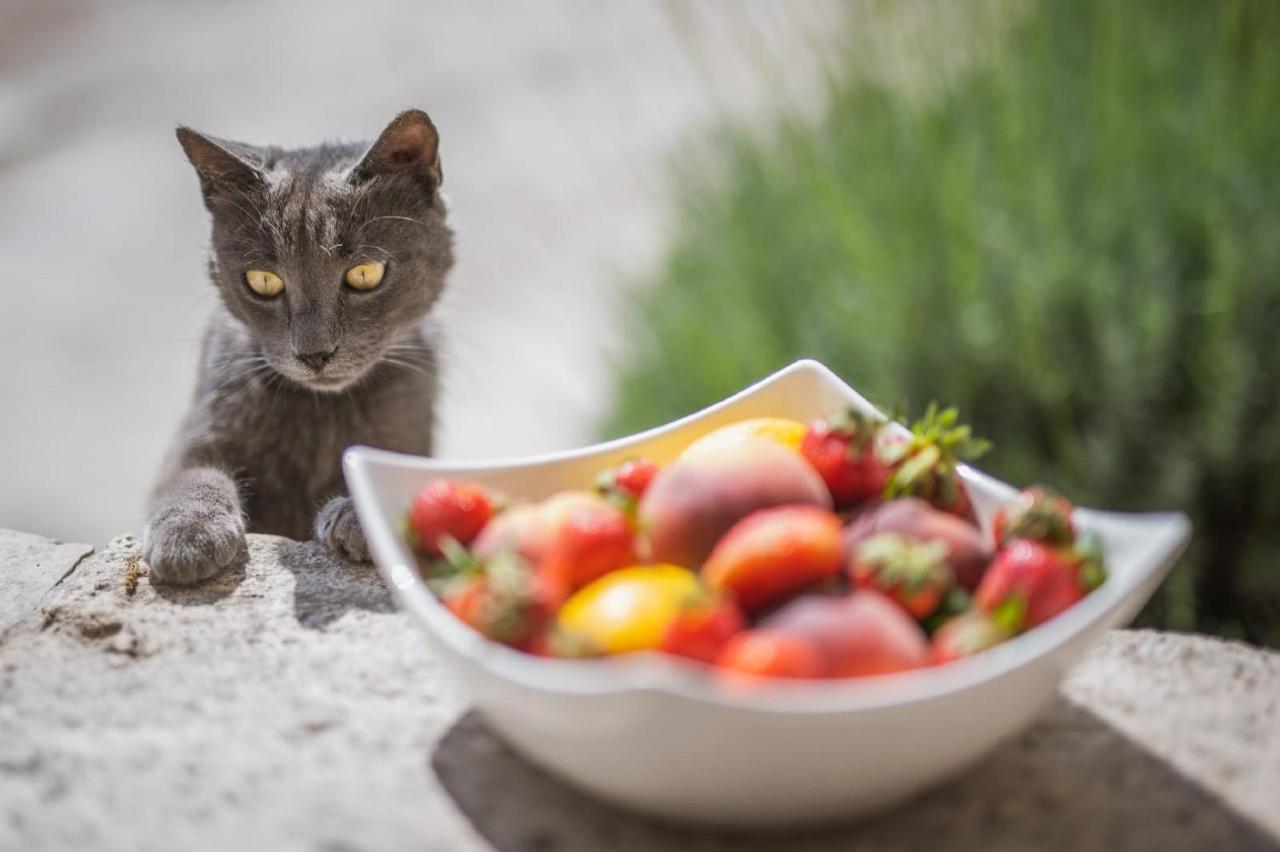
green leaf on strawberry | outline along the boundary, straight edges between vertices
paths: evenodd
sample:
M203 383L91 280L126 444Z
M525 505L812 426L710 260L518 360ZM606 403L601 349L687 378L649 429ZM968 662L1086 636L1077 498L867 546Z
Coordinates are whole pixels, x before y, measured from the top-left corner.
M886 448L883 456L894 464L894 469L884 489L884 497L919 496L941 508L967 514L967 504L957 473L959 463L975 460L990 449L990 442L974 436L970 426L959 423L959 411L953 407L941 409L934 403L930 403L924 416L911 426L911 437Z
M1011 635L1020 633L1025 620L1027 606L1027 601L1025 597L1019 596L1010 596L1004 600L990 612L992 620Z
M931 635L950 619L971 609L972 597L968 591L958 585L953 585L943 597L938 609L930 616L922 621L922 627Z
M1080 586L1087 591L1091 591L1101 586L1107 578L1108 574L1105 566L1102 539L1095 533L1091 531L1079 536L1075 549L1080 559L1079 574Z

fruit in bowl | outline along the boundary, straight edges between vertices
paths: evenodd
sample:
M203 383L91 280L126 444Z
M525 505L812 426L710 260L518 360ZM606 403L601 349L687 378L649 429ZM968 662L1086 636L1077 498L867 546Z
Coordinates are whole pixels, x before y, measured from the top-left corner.
M667 464L636 456L542 500L522 502L466 479L440 479L422 486L406 515L407 542L419 552L423 575L455 616L487 638L536 655L577 659L653 651L697 662L739 685L752 677L812 680L872 677L968 658L1048 621L1081 600L1106 578L1100 554L1078 544L1070 502L1044 489L1029 489L995 515L992 537L978 527L957 465L986 449L951 409L931 408L909 431L852 408L838 408L807 423L784 417L758 417L732 422L694 440Z
M835 577L781 588L784 599L749 610L703 575L707 565L677 565L685 579L658 590L678 602L649 609L667 629L642 632L647 649L607 653L558 619L567 600L623 572L656 564L639 506L668 469L697 455L686 449L718 428L771 415L804 428L740 427L725 443L762 438L804 460L810 424L850 409L875 424L878 413L854 390L820 363L802 360L700 413L618 441L544 456L479 462L413 457L361 446L347 450L343 466L372 554L388 587L495 732L523 756L586 793L666 819L722 826L787 826L851 818L879 810L962 773L993 748L1025 728L1054 700L1063 675L1107 629L1128 623L1155 590L1189 540L1189 523L1180 513L1137 515L1078 509L1070 512L1072 545L1035 533L1037 512L1019 520L1019 491L963 463L980 446L944 422L914 432L884 423L876 457L895 469L914 459L889 496L837 497L827 477L845 462L829 436L814 434L824 465L807 460L832 502L808 496L800 505L839 517L841 554ZM573 591L540 565L560 513L538 509L561 490L578 493L569 503L597 505L581 496L588 488L628 518L636 558ZM895 570L857 583L854 545L880 533L897 533L917 544L945 540L954 581L931 616L918 620L894 599ZM414 551L404 529L405 516L422 487L433 480L475 483L491 497L494 516L469 544L460 537L437 557ZM1064 562L1080 596L1045 581L1022 556L1001 570L980 602L976 594L1006 543L996 526L1046 546L1056 573ZM708 558L725 534L753 513L787 506L761 488L752 503L738 506L705 549ZM525 553L491 585L473 582L486 562L511 549ZM1106 581L1097 586L1089 557L1095 534L1105 544ZM1029 626L1043 601L1076 600L1038 626ZM881 673L854 670L852 660L876 661ZM446 606L453 583L472 594ZM531 633L512 639L502 628L512 624ZM491 626L491 613L524 615ZM611 619L602 594L594 614ZM696 594L678 593L691 576ZM881 606L851 606L879 596ZM947 444L930 451L930 436ZM458 619L455 609L482 615Z

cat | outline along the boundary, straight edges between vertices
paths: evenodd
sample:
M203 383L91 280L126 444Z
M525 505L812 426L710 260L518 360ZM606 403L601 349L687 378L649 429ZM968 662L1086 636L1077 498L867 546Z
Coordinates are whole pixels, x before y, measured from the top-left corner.
M143 554L154 582L195 584L246 558L246 532L270 533L301 539L313 536L341 556L362 562L370 556L341 475L341 452L355 442L425 456L432 451L437 385L439 333L432 315L453 262L453 234L445 219L438 132L425 111L409 110L397 115L372 145L327 144L295 151L227 142L180 126L176 136L197 174L211 222L210 276L220 299L204 334L194 397L152 492L143 533Z

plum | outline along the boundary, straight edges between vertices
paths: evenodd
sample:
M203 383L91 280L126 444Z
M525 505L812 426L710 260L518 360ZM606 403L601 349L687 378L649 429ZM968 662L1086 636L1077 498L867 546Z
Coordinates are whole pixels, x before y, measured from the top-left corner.
M870 508L858 515L845 527L844 536L847 562L851 565L855 560L858 544L881 533L895 533L909 539L925 542L941 541L947 545L946 562L959 586L971 592L976 589L991 558L985 538L977 527L948 512L936 509L921 498L900 498Z
M658 473L641 500L637 513L650 560L696 568L704 562L719 539L737 522L758 509L787 505L810 505L831 509L831 497L820 476L797 454L764 437L747 436L728 444L707 447L696 454L682 457Z

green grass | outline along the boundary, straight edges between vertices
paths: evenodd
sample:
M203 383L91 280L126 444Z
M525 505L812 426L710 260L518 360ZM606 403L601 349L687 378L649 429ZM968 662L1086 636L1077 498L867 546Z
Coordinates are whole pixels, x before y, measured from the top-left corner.
M1124 509L1183 507L1197 523L1196 544L1142 619L1149 623L1280 642L1280 3L1081 0L1039 4L1006 27L991 55L927 98L906 98L852 70L832 82L828 110L816 125L781 118L770 139L731 131L714 144L715 169L684 173L679 230L657 280L637 289L630 354L619 364L614 408L602 431L617 435L692 411L801 356L818 357L883 406L920 412L930 399L955 404L995 447L983 467L1014 482L1054 484L1082 503Z

